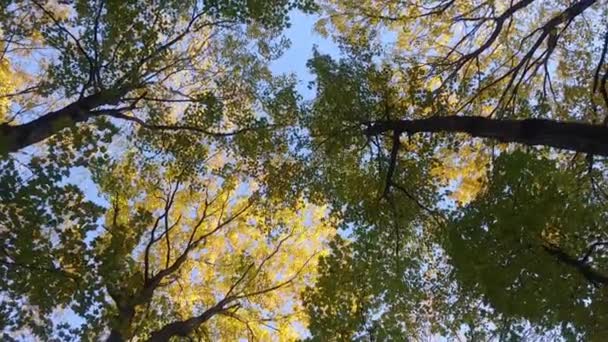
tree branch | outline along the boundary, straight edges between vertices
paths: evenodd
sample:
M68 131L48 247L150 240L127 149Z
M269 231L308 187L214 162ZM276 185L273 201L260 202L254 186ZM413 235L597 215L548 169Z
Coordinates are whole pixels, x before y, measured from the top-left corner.
M593 268L583 260L573 257L565 252L557 246L553 245L543 246L544 249L550 254L556 257L560 262L573 268L581 275L591 283L596 286L601 285L608 285L608 276L599 272Z
M518 143L531 146L545 146L597 155L608 156L608 127L601 125L596 125L574 122L565 122L543 119L530 119L518 120L496 119L472 116L436 116L424 119L377 121L370 124L365 130L365 135L377 135L389 131L401 131L409 134L422 133L466 133L474 137L495 139L505 143Z

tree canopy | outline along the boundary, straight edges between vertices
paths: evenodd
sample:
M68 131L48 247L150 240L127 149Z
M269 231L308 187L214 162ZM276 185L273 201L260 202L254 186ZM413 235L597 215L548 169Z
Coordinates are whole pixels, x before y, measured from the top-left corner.
M436 339L497 340L605 340L608 336L608 23L608 3L602 0L428 1L275 0L271 1L0 0L0 328L3 340L110 341L246 340L377 341ZM306 66L313 78L310 98L299 92L297 75L276 73L271 66L291 45L284 32L298 10L316 18L315 32L339 46L339 55L314 48Z

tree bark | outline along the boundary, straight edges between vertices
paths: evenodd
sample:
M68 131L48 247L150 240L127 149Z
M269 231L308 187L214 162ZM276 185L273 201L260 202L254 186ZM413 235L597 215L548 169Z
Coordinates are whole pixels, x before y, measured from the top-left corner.
M177 321L166 325L160 329L153 332L147 342L164 342L169 341L169 339L176 336L185 337L189 336L195 329L217 314L225 310L224 306L231 300L227 299L224 299L198 316L182 321Z
M24 124L18 125L0 124L0 153L15 152L21 149L42 141L54 135L65 128L74 126L77 123L86 121L92 117L91 111L96 108L106 105L116 104L123 95L130 90L129 88L114 90L105 90L82 98L56 111L48 113L36 119Z
M373 121L366 130L366 135L377 135L389 131L411 134L420 133L466 133L474 137L495 139L505 143L518 143L531 146L545 146L597 155L608 156L608 126L573 122L565 122L543 119L525 119L521 120L493 119L471 116L449 116L441 117L437 116L424 119L410 120Z

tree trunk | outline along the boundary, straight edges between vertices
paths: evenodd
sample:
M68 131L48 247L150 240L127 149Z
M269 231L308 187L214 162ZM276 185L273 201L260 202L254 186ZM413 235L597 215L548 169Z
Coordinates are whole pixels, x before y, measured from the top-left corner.
M505 120L471 116L449 116L441 117L437 116L424 119L412 120L373 121L366 131L367 135L377 135L389 131L412 134L419 133L466 133L474 137L495 139L505 143L519 143L532 146L538 145L551 147L596 155L608 156L608 126L573 122L561 122L552 120L542 119Z
M42 141L52 136L65 128L74 126L77 123L86 121L92 117L91 110L104 105L116 104L119 100L128 90L128 88L116 90L106 90L82 98L56 111L48 113L34 120L24 124L18 125L0 124L0 153L13 152Z

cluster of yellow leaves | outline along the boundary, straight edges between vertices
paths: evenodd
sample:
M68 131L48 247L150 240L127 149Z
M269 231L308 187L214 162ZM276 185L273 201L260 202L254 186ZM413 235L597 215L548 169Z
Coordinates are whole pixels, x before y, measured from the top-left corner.
M431 171L432 176L436 177L446 184L450 189L454 188L450 197L460 204L464 205L472 201L484 188L487 183L487 173L490 160L490 154L484 150L480 140L469 144L461 146L458 151L446 148L443 148L438 154L438 164Z
M550 246L559 246L560 244L561 233L559 228L553 225L547 225L547 226L541 233L541 239L545 245Z
M30 52L24 51L20 51L10 55L4 50L8 50L6 45L0 41L0 124L13 119L9 113L11 104L16 104L20 107L29 109L33 105L31 99L31 94L28 96L21 96L17 97L9 95L14 93L32 81L33 77L23 68L19 64L15 64L14 61L18 61L20 57L28 56ZM0 30L0 37L4 34Z
M243 280L232 291L246 296L238 302L242 305L236 312L238 319L231 317L219 317L206 326L220 340L236 340L252 334L259 340L267 341L272 340L291 341L299 337L296 326L306 325L306 317L300 308L300 294L307 285L312 285L315 277L317 259L335 230L328 222L324 222L325 209L302 202L295 208L282 208L273 212L252 207L230 224L208 237L203 245L195 251L180 271L180 282L166 288L164 293L174 303L179 314L188 317L196 314L212 306L224 296L245 273ZM232 202L226 215L240 211L250 203L248 198L229 199L227 193L223 193L215 200L219 203ZM179 251L179 246L190 236L194 223L185 221L179 236L172 236L172 248ZM195 236L205 235L217 228L218 218L212 217L204 223ZM166 244L156 249L155 254L161 264L166 253ZM212 213L220 208L208 208Z
M437 63L440 67L431 70L443 69L442 65L454 64L465 55L474 52L491 39L495 26L494 21L484 18L489 13L502 14L513 4L502 1L432 1L410 0L403 1L347 0L325 0L320 3L324 13L315 28L322 35L344 40L356 45L365 45L369 39L376 40L392 49L392 55L397 60L412 58L422 66ZM460 80L471 82L470 93L449 99L451 110L459 109L474 95L478 102L491 100L484 104L480 114L486 116L495 109L497 93L490 91L477 92L493 82L514 65L513 56L523 55L534 40L527 38L537 26L564 9L564 1L539 1L513 14L513 23L499 33L491 47L481 52L475 59L459 69L455 76ZM583 57L581 52L588 46L591 38L579 39L586 47L576 50L578 55L568 59L563 67L559 62L569 55L568 50L561 50L554 54L558 73L552 76L554 89L558 95L561 90L559 72L563 68L567 69L570 64L580 74L581 65L574 63ZM543 70L518 87L520 93L533 93L544 86ZM448 68L440 75L430 73L423 87L434 92L453 70ZM498 91L508 84L510 78L506 77L492 87ZM565 36L563 40L573 45L577 38ZM582 34L588 32L588 28L583 27L571 31ZM555 73L550 62L548 72ZM471 35L472 27L476 27L475 33ZM592 79L585 73L585 80ZM584 23L575 22L572 26Z
M152 274L156 274L177 260L191 241L202 239L188 254L188 259L155 293L155 298L169 302L176 316L186 319L198 315L216 304L228 294L238 297L239 308L228 315L219 315L204 324L204 329L216 340L233 341L254 336L257 341L293 341L300 337L301 329L308 321L300 303L301 291L315 282L317 259L326 252L328 243L335 233L335 222L328 218L327 208L300 200L293 206L287 207L278 202L255 195L256 182L227 178L186 176L175 192L166 223L161 221L156 236L164 232L167 227L172 227L169 234L151 247L149 257ZM116 197L121 208L118 222L124 227L134 227L133 222L128 222L130 213L143 211L160 215L166 208L166 199L177 184L176 179L185 176L178 170L136 166L127 158L115 170L122 175L117 184L104 184L106 189L117 189L123 195ZM148 241L150 227L130 254L143 266L145 256L143 251ZM106 221L113 219L114 212L110 209ZM218 154L214 163L222 163L223 157Z
M15 89L15 85L13 81L13 74L11 69L10 64L7 58L3 57L0 61L0 124L6 121L7 112L10 104L9 98L5 95L12 93ZM0 50L3 50L4 46L0 42Z

